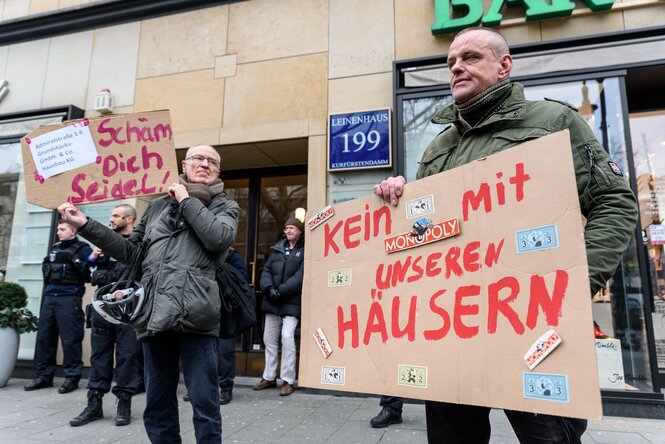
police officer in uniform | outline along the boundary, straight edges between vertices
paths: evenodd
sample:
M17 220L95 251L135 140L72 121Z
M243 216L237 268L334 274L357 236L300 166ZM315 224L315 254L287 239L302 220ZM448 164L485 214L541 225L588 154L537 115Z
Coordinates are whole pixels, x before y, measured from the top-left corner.
M70 421L71 426L81 426L95 420L103 418L102 397L110 391L114 373L114 348L115 350L115 385L111 391L118 398L117 411L115 422L116 426L128 425L131 421L131 397L137 393L140 379L138 359L140 352L140 346L133 328L129 325L109 323L93 309L89 309L89 318L92 330L91 335L91 367L88 382L88 404L81 414ZM95 248L88 258L91 274L91 283L99 288L117 281L126 269L126 265L104 254L101 249ZM127 238L132 232L136 218L136 210L129 204L120 204L113 209L110 221L111 229Z
M44 298L40 312L35 354L36 376L32 382L24 387L27 392L53 386L53 379L55 372L58 335L61 339L63 352L63 368L65 380L58 392L62 394L71 392L77 388L82 371L82 342L84 335L84 314L81 308L85 282L89 280L89 271L87 265L87 258L92 252L91 246L77 239L75 226L61 220L57 227L58 242L54 244L48 256L44 258L42 266L44 281Z

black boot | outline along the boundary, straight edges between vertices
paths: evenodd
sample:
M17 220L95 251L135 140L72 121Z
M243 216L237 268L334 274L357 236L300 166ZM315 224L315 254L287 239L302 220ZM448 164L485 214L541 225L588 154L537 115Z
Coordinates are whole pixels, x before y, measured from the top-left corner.
M384 407L379 413L378 415L371 419L370 424L373 428L381 428L386 427L392 424L402 423L402 416L401 412L396 411L390 408Z
M88 404L81 414L70 421L70 425L74 427L85 425L92 421L103 418L102 399L103 393L93 390L89 390L87 395L88 399Z
M53 383L52 380L40 377L36 377L33 381L25 386L24 385L24 390L27 391L32 391L44 388L53 387Z
M116 426L122 426L130 424L131 420L131 394L121 392L116 395L118 398L117 410L117 414L115 422Z

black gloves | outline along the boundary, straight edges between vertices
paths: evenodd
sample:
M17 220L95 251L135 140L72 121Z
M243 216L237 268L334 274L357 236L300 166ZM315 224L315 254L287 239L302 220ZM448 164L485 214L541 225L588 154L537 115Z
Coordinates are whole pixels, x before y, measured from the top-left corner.
M271 287L267 295L268 300L273 303L277 302L281 296L280 292L276 289Z

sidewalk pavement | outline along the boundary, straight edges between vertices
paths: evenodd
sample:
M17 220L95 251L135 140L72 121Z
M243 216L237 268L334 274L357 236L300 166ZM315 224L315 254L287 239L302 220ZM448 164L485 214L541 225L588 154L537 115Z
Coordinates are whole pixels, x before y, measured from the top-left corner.
M298 389L289 397L280 397L278 389L253 391L251 385L259 381L255 378L238 377L231 404L220 407L223 417L223 443L315 443L339 444L404 443L426 443L426 427L423 403L405 403L403 414L403 423L380 429L371 428L368 421L379 412L379 398L375 396L338 396L315 390ZM115 427L116 397L110 394L104 397L104 419L79 427L71 427L68 422L83 410L86 404L85 380L81 380L81 388L69 394L58 394L57 389L62 382L62 378L55 378L54 387L26 393L22 388L29 380L12 378L7 386L0 389L0 443L23 444L41 444L59 442L70 444L109 443L148 443L141 416L145 403L145 393L133 397L132 424L121 427ZM601 421L591 421L582 441L586 444L597 443L661 443L665 444L665 421L644 419L607 417ZM493 410L491 414L492 431L491 444L519 443L502 411ZM191 418L192 412L191 405L181 400L186 391L182 382L178 390L180 413L180 427L183 443L195 443Z

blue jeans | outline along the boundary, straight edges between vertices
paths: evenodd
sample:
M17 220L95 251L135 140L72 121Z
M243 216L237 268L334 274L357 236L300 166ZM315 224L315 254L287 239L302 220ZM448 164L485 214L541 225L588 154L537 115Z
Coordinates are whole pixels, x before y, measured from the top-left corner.
M168 444L181 444L179 424L177 390L179 379L179 363L181 359L185 383L193 410L193 423L197 444L221 444L221 418L219 406L219 396L216 358L218 345L216 337L170 331L158 334L142 340L144 356L146 395L146 407L144 413L144 424L151 443Z
M218 375L219 379L218 382L221 391L229 391L233 390L233 387L235 375L235 355L236 339L220 339L218 341L219 350L218 359Z

